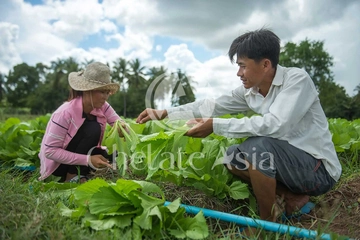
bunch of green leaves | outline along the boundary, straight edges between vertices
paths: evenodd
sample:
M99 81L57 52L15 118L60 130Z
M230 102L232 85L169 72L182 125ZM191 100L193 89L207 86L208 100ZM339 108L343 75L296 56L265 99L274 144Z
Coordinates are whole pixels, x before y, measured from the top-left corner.
M81 220L83 226L91 228L95 230L103 230L115 228L120 229L124 232L124 237L135 239L143 239L143 237L154 239L166 238L170 237L177 238L202 239L208 236L208 227L202 212L193 217L185 217L185 210L180 204L179 198L165 207L165 203L164 194L158 186L150 182L120 179L115 183L109 183L104 180L98 178L89 181L79 186L75 189L73 194L74 204L70 204L73 208L65 206L62 202L59 206L63 215L77 220Z
M169 181L179 185L192 186L210 195L215 196L221 199L227 196L236 199L243 199L249 196L247 185L239 181L234 180L232 176L222 164L222 157L227 146L238 143L243 140L239 139L230 139L213 135L203 139L183 136L189 128L182 122L177 122L177 127L173 128L172 123L158 122L153 121L141 125L130 122L129 125L130 129L129 134L124 134L126 142L113 134L114 130L110 130L104 143L110 148L116 138L116 144L124 153L117 162L123 166L124 160L122 159L125 155L130 164L127 167L131 168L131 172L139 176L145 176L146 180ZM166 129L173 129L166 131L158 126L167 126ZM149 133L150 130L156 130L157 132ZM122 166L121 170L126 169ZM144 131L148 133L143 134Z
M349 121L345 119L330 119L328 120L329 124L329 128L332 134L332 140L335 146L336 152L340 153L341 152L350 151L354 153L359 151L360 149L360 119L358 119L353 121Z
M225 154L226 149L229 145L238 144L240 139L237 140L233 139L230 144L228 139L211 135L197 143L198 147L193 141L191 145L191 152L194 148L198 148L199 156L190 158L185 162L185 166L180 171L181 175L187 178L185 185L192 186L210 195L212 195L222 199L229 196L235 200L249 198L249 191L246 183L233 179L233 177L224 166L223 161L223 157Z
M124 122L118 119L111 128L109 125L106 129L105 136L103 140L102 144L106 146L110 154L117 152L116 163L119 169L120 176L126 175L127 163L130 155L134 150L139 142L138 136L131 127L130 127ZM124 136L122 138L120 134Z
M9 167L18 167L23 168L31 166L35 166L38 167L40 163L39 164L38 154L40 150L41 141L44 134L47 123L50 117L49 115L45 115L37 118L33 120L27 122L23 122L17 118L10 118L0 125L0 164Z
M349 121L345 119L329 119L329 128L332 134L332 140L334 144L337 154L343 167L343 171L342 176L350 175L359 170L360 162L360 119Z

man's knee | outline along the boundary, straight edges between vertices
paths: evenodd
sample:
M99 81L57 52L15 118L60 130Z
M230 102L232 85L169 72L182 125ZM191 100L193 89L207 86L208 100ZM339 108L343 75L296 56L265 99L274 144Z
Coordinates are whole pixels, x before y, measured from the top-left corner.
M229 163L228 167L227 165L225 165L230 173L238 177L242 180L247 181L245 182L250 182L250 178L249 173L247 169L241 170L233 166L232 167Z

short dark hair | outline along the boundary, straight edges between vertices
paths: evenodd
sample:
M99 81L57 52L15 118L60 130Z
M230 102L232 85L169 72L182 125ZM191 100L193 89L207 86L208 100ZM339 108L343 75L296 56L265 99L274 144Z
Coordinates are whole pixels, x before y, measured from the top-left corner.
M265 58L269 59L271 62L273 67L275 68L279 62L280 48L280 40L278 36L268 29L262 27L261 29L253 31L248 32L236 38L232 43L229 49L228 55L232 64L234 61L234 56L239 57L246 57L253 60L257 62Z

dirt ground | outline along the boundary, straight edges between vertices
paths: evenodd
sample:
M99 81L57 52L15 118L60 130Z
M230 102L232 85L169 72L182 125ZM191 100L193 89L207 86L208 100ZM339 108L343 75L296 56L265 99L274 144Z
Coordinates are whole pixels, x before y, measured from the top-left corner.
M328 225L328 230L335 233L353 238L360 239L360 175L344 182L340 182L336 188L328 193L314 200L316 203L315 209L311 211L309 215L302 217L300 223L303 227L310 229L315 230L320 226L322 230Z
M319 229L328 234L335 233L339 236L346 236L355 239L360 239L360 175L344 182L340 182L335 188L326 194L312 199L310 200L316 204L314 209L308 214L302 216L299 221L293 222L291 224L296 227L314 230L315 231ZM220 200L206 196L204 194L185 187L179 187L166 183L163 187L166 197L170 201L180 197L182 203L224 212L246 216L250 216L244 209L233 210L239 207L239 202L232 200ZM226 228L227 223L222 226Z
M360 173L354 176L345 181L340 181L329 193L309 199L316 204L314 209L308 214L302 216L299 221L290 223L296 227L314 230L320 229L325 233L335 233L339 236L346 236L355 239L360 239ZM180 187L168 182L153 182L161 187L165 195L167 201L172 201L181 197L181 203L202 208L205 208L228 213L246 216L250 215L246 209L239 207L243 203L230 199L224 199L220 200L214 197L210 197L195 189L188 187ZM212 230L216 230L217 227L224 228L231 227L229 223L220 223L220 226L215 226ZM132 177L129 179L135 179L138 177ZM219 225L219 221L214 224ZM103 175L101 177L107 177Z

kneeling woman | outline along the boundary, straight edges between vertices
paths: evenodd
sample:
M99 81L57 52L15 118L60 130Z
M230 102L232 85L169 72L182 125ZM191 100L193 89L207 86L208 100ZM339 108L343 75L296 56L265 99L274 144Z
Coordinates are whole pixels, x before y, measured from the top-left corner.
M115 83L111 83L109 67L99 62L95 62L88 65L84 71L74 72L70 73L68 79L70 87L70 95L68 101L62 104L52 115L48 123L42 142L39 155L41 165L40 168L40 176L39 180L43 180L52 175L61 177L60 182L70 181L83 182L87 180L87 176L90 172L91 168L95 169L99 168L110 167L109 158L105 150L102 150L101 145L105 129L107 124L113 125L120 118L107 101L109 95L115 93L119 88L119 84Z

